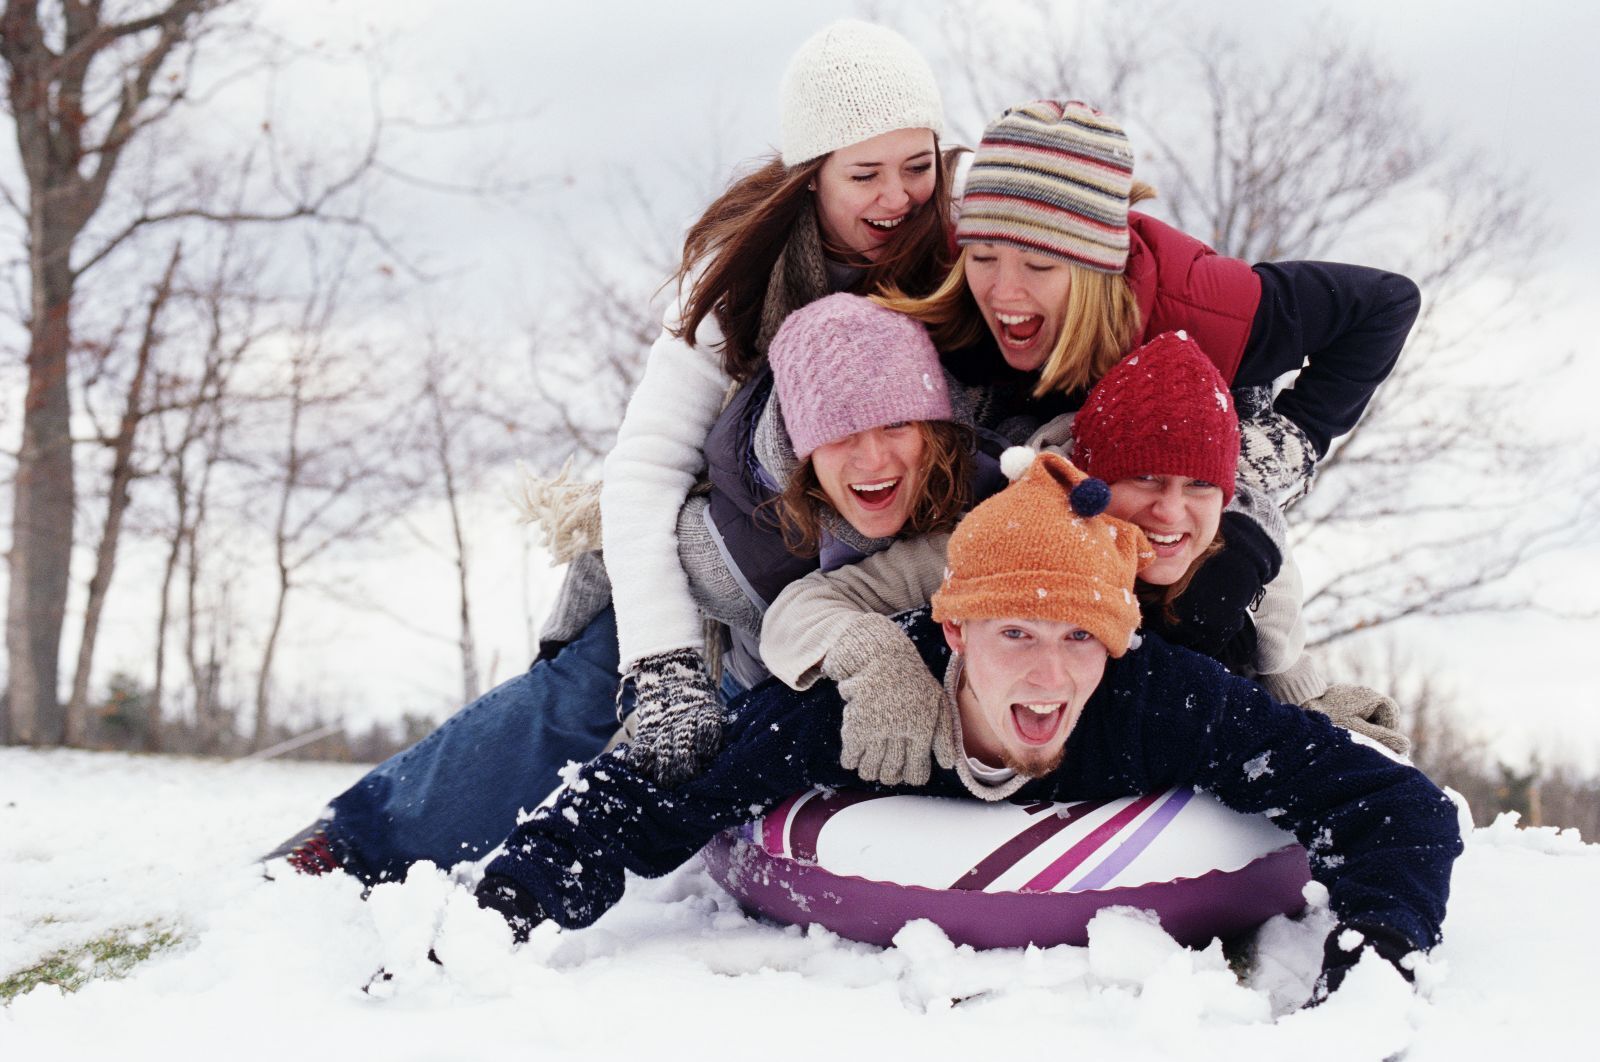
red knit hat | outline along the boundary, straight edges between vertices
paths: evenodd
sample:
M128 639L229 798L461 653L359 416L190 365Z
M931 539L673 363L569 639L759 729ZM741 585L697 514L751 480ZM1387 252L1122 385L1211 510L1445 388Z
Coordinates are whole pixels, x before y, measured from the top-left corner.
M1027 619L1069 622L1095 635L1115 658L1124 654L1141 617L1133 591L1136 573L1155 556L1143 532L1134 525L1102 513L1110 498L1106 482L1091 478L1055 452L1037 454L1014 484L975 507L959 524L949 540L943 585L932 597L934 620ZM1030 452L1019 448L1007 454L1025 456Z
M1182 331L1160 334L1115 364L1091 390L1073 423L1074 459L1085 472L1109 483L1132 476L1153 475L1180 476L1207 481L1222 489L1225 504L1232 499L1240 448L1238 417L1226 383L1198 345Z

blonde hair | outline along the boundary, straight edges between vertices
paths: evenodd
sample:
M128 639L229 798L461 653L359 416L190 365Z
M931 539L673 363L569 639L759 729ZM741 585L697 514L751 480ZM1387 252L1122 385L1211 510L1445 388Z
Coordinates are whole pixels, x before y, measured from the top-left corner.
M1072 392L1090 387L1132 349L1142 332L1143 324L1137 301L1125 273L1109 274L1064 262L1072 274L1057 341L1042 364L1033 396L1040 397L1053 392ZM965 278L968 248L964 247L947 276L933 292L923 298L912 298L890 285L874 298L883 305L923 322L941 351L960 349L979 341L988 329ZM1155 196L1152 186L1135 180L1129 205Z

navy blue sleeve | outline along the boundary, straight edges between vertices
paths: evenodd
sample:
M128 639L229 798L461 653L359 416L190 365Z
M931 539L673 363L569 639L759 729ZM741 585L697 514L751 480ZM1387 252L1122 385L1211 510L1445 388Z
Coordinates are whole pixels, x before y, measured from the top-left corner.
M1263 813L1296 836L1309 853L1313 877L1329 889L1331 905L1341 922L1377 924L1396 930L1421 949L1437 943L1448 897L1452 864L1462 847L1455 806L1423 773L1356 742L1324 716L1277 703L1253 683L1230 674L1213 661L1149 637L1143 648L1117 662L1116 681L1128 692L1118 713L1132 732L1124 739L1141 752L1145 781L1152 789L1189 784L1210 792L1225 805L1242 812Z
M1307 261L1261 263L1252 268L1262 282L1262 295L1233 385L1237 387L1266 385L1285 373L1299 371L1296 381L1278 396L1274 408L1305 431L1321 455L1326 453L1332 439L1349 431L1356 424L1379 384L1390 374L1420 309L1420 293L1415 283L1402 275L1355 265Z
M774 681L762 684L731 702L727 745L702 774L674 788L661 787L627 765L625 746L589 762L555 796L551 805L539 808L506 839L503 852L488 864L485 872L510 880L563 927L587 926L622 898L627 870L644 877L657 877L683 864L720 831L752 820L788 796L816 782L837 783L852 779L838 765L842 705L831 682L801 694Z

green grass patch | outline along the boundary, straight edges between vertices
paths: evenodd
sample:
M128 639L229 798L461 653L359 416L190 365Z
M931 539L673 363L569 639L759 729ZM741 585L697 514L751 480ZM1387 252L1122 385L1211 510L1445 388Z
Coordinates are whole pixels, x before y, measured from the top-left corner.
M10 975L0 982L0 1003L9 1003L16 997L44 984L56 985L65 992L74 992L90 981L97 979L114 979L126 976L132 968L158 952L174 947L182 938L176 931L153 925L115 930L106 936L54 953L32 966Z

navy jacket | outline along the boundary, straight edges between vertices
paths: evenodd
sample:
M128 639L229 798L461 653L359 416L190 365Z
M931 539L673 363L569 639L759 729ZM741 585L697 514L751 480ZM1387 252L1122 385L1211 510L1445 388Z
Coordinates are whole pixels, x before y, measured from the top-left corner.
M1294 261L1259 264L1249 269L1260 285L1243 351L1231 362L1220 352L1207 351L1233 389L1266 386L1284 374L1298 372L1292 385L1278 394L1272 406L1304 431L1320 454L1356 424L1376 390L1392 370L1421 307L1418 287L1405 276L1371 268L1335 263ZM1027 416L1039 424L1080 407L1087 392L1053 393L1037 399L1031 395L1038 373L1010 370L987 334L975 346L943 354L944 365L963 383L990 387L997 398L989 415L997 423L1013 416ZM1174 311L1159 319L1167 328L1187 327L1192 333L1208 308L1203 301L1195 304L1191 320ZM1143 339L1156 334L1147 327Z
M1276 703L1255 684L1232 675L1210 659L1147 636L1142 647L1108 663L1104 678L1085 706L1059 770L1022 788L1014 800L1114 799L1187 784L1206 790L1237 811L1266 814L1308 848L1313 876L1329 888L1331 906L1342 921L1389 927L1423 949L1437 942L1448 896L1451 868L1462 847L1455 807L1422 773L1355 742L1323 716ZM839 766L842 704L832 683L821 682L802 694L770 681L733 700L726 747L703 775L671 790L657 788L613 752L595 760L512 834L486 873L511 880L563 927L587 926L622 898L625 869L647 877L662 875L686 861L719 831L749 821L798 791L815 784L960 797L966 791L956 772L937 769L927 787L870 787ZM941 675L949 659L940 630L920 609L903 620L933 671Z

